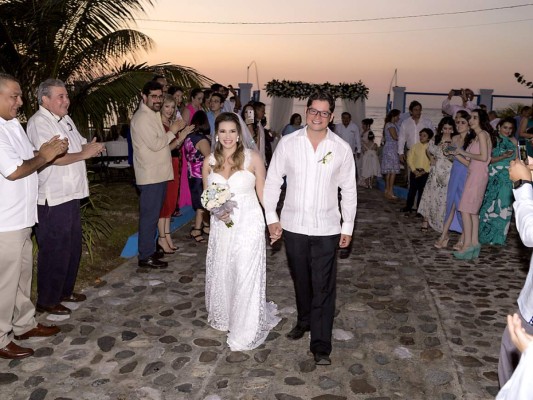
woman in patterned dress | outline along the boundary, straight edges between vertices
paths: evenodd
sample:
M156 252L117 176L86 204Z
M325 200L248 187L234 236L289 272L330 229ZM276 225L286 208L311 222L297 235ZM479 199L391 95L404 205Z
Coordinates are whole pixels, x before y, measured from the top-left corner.
M424 217L421 229L426 232L428 225L437 232L442 232L446 210L446 200L448 185L452 163L444 153L444 149L451 144L452 138L458 134L455 122L452 117L443 117L439 123L435 137L430 141L427 152L431 162L431 167L428 179L417 211Z
M513 200L512 187L512 183L509 176L509 169L510 161L516 157L517 142L514 136L516 125L514 118L509 117L501 120L498 124L498 141L492 152L491 162L489 166L489 179L480 212L479 242L482 244L504 244L509 229L512 213L512 204Z
M398 150L398 134L399 130L398 123L400 116L400 111L396 109L392 109L387 115L385 119L385 126L383 130L383 134L385 141L382 152L381 168L381 172L385 177L385 187L384 194L387 199L396 199L393 193L393 189L395 177L400 171L400 164Z

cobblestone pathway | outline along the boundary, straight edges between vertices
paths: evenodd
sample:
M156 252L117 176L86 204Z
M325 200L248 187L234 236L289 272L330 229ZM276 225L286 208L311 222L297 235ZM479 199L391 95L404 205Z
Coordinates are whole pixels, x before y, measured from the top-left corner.
M434 249L432 244L439 235L419 231L420 219L401 215L397 210L404 204L386 202L379 191L362 189L352 253L348 259L339 259L337 309L331 367L316 367L308 350L308 337L294 343L284 338L295 322L293 290L283 251L268 251L268 298L277 303L284 318L261 347L251 352L230 352L225 342L225 335L207 326L204 303L205 245L197 246L188 239L186 227L176 234L181 243L179 253L171 257L169 270L146 273L136 268L136 260L131 260L105 277L99 285L85 291L88 298L67 320L59 321L63 331L54 338L32 339L23 343L37 350L34 357L18 361L0 360L0 399L101 400L173 399L226 400L273 399L277 400L408 399L422 400L491 399L497 392L497 356L506 314L512 311L527 270L530 252L522 247L514 228L506 248L486 247L477 261L461 262L454 260L450 251Z

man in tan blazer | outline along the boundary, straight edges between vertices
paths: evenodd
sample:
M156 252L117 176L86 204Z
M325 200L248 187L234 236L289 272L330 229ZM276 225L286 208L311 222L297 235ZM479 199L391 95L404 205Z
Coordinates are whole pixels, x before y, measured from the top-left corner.
M143 86L142 93L142 101L138 109L133 116L131 122L131 132L135 175L140 194L138 247L139 250L138 261L139 267L152 268L164 268L168 266L167 262L160 260L156 251L155 236L159 215L164 199L168 180L173 180L173 173L169 143L175 139L175 134L170 131L166 134L159 112L162 106L163 94L161 83L150 81Z

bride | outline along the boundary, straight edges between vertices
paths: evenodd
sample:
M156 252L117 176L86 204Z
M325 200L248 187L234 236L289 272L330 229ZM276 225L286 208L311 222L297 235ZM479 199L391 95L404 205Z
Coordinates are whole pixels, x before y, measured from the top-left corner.
M215 140L212 154L205 159L203 167L203 181L204 189L213 183L228 184L237 204L231 215L224 215L221 220L212 215L206 262L206 306L208 313L208 323L215 329L228 332L227 342L232 351L241 351L254 349L264 342L269 332L281 319L277 315L277 306L271 302L266 303L266 261L265 224L261 206L266 173L264 164L247 130L243 129L239 117L232 113L221 113L215 121ZM231 221L235 224L228 228L224 221Z

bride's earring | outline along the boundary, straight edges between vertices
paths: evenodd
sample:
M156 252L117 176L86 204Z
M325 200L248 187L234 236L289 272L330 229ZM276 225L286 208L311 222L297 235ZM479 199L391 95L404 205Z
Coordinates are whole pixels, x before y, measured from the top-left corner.
M219 140L217 135L216 138L216 142L220 141Z
M239 138L237 136L236 142L239 142Z

